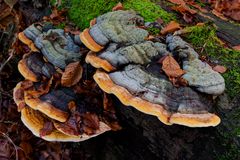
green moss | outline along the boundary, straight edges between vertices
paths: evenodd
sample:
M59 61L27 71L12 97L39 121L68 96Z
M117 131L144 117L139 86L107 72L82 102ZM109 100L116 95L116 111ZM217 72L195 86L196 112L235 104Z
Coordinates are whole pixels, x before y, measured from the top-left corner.
M64 8L68 9L68 15L69 19L75 23L81 29L83 29L89 27L89 22L94 18L102 14L112 10L112 8L120 1L118 0L80 0L82 1L74 0L63 0L61 5L60 8ZM171 20L175 19L174 15L169 13L164 10L159 6L149 0L123 0L122 2L125 8L128 9L132 9L136 11L142 16L145 18L145 21L153 22L154 21L159 17L163 19L163 21L167 23ZM51 4L55 4L54 0L51 0Z
M82 29L89 27L89 22L94 18L106 12L111 11L112 7L116 5L118 2L118 0L80 0L82 1L76 0L72 0L69 2L68 0L68 4L70 7L68 11L68 15L71 21L72 21L78 26ZM67 2L66 0L65 5Z
M228 70L227 72L222 75L224 76L226 83L226 90L229 96L232 97L240 93L240 60L239 62L240 57L240 53L239 51L235 51L231 49L225 48L220 44L218 39L216 35L216 29L211 25L206 25L201 27L199 26L189 27L187 28L190 32L186 37L189 42L191 42L196 50L200 51L203 50L203 54L209 57L213 60L217 60L221 63L219 64L226 66Z
M142 16L144 17L145 21L153 22L154 21L158 18L160 18L165 22L167 23L168 22L175 19L175 16L173 14L169 13L161 8L161 7L157 5L149 0L125 0L123 4L126 9L132 9L138 12Z

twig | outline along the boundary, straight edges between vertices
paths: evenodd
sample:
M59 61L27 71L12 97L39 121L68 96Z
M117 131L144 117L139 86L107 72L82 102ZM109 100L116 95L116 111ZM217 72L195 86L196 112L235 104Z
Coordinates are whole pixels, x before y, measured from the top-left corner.
M10 137L6 134L2 132L0 132L1 135L2 133L3 137L4 137L13 145L16 153L15 152L16 156L16 160L18 160L18 149L22 149L16 145L15 144Z
M201 48L201 49L200 53L201 55L204 50L207 43L204 43L204 44Z
M1 73L6 64L10 61L13 56L15 52L15 50L12 50L10 53L10 55L6 61L1 65L0 69L0 73Z

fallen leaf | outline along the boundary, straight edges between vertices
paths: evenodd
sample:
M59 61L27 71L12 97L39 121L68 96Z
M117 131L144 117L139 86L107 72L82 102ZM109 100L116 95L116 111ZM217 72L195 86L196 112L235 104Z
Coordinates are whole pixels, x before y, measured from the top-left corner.
M216 10L214 8L212 11L213 14L223 20L229 20L225 17L224 16L224 15Z
M220 18L227 19L225 18L228 17L229 17L234 20L236 21L240 21L240 1L238 0L219 0L218 1L214 1L210 2L213 3L214 7L215 13L217 14L217 16L220 14ZM225 17L223 16L227 16L226 17ZM219 12L218 14L217 12ZM216 12L215 11L218 11Z
M13 7L17 2L19 0L4 0L4 1L10 8L14 8Z
M162 18L158 18L156 21L157 23L161 24L165 23L164 22Z
M180 24L174 21L171 21L168 25L167 23L167 27L166 25L161 31L161 34L164 34L171 33L179 29L181 29Z
M88 112L84 114L83 117L83 129L86 134L91 135L95 133L98 128L99 130L99 119L97 115L92 113L88 113Z
M123 9L123 5L120 1L117 5L112 8L112 11L123 10L124 8Z
M168 55L162 62L162 69L169 78L169 79L174 85L177 84L177 79L181 77L184 73L185 75L185 71L181 69L179 65L175 59L170 55Z
M70 87L78 83L82 77L83 69L81 65L80 66L80 62L74 62L69 64L68 64L65 69L64 73L62 75L61 82L62 86L69 87Z
M115 113L115 109L114 109L112 100L111 100L109 95L104 92L103 100L103 104L104 110L110 112Z
M206 24L204 23L200 22L195 25L197 26L204 26Z
M22 141L24 142L21 142L19 146L21 147L24 152L26 156L30 156L28 155L33 152L33 149L30 143L26 142Z
M63 132L68 134L71 135L79 136L80 134L80 124L81 118L79 113L77 112L76 112L72 113L72 114L66 122L62 123L58 122L54 122L54 126L58 129L62 130Z
M51 19L57 18L58 16L58 10L55 8L54 7L50 16Z
M225 73L227 70L227 68L223 66L219 65L215 65L217 66L213 67L213 70L220 73Z
M8 126L6 124L2 123L0 123L0 133L4 133L4 134L8 132Z
M113 102L110 96L111 95L109 95L104 92L103 103L104 108L103 121L114 131L120 130L122 128L119 124L117 118L115 114L115 110Z
M96 24L96 18L95 18L91 20L90 23L90 27Z
M188 12L186 13L192 14L192 15L197 13L197 11L194 11L196 10L190 8L186 5L178 5L180 6L175 6L171 7L172 9L178 12L183 13L181 14Z
M40 137L43 137L47 135L51 134L54 129L53 123L51 122L45 122L44 126L43 127L40 131Z
M11 9L7 4L3 3L0 2L0 7L1 11L0 16L0 20L4 20L3 19L11 14Z
M238 45L231 48L235 49L233 50L240 51L240 45Z
M147 38L147 40L151 40L155 38L153 35L149 35Z
M185 1L183 0L167 0L172 3L181 5L185 5Z
M193 16L192 15L187 13L183 13L183 20L184 18L185 22L190 23L193 21Z
M11 144L6 140L0 139L0 147L1 145L0 150L0 156L1 160L10 160L11 159L11 155L12 151L11 148Z

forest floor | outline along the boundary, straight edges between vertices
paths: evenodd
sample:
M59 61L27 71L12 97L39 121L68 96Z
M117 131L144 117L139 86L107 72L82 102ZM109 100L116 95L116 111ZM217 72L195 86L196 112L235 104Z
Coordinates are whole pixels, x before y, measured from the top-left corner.
M26 49L17 39L17 33L23 30L29 25L40 20L44 19L55 25L59 28L80 31L89 26L89 21L98 16L111 10L120 1L116 0L81 0L81 3L77 0L48 1L42 0L25 2L20 0L18 1L8 1L0 0L0 10L5 11L0 14L0 128L0 160L16 159L23 160L27 159L32 160L38 159L42 160L97 159L126 159L128 153L131 159L159 159L159 156L152 155L156 153L153 148L152 154L147 153L143 157L141 153L132 155L134 151L134 147L138 145L137 141L132 140L139 128L130 124L125 124L126 120L130 120L135 121L134 118L126 117L119 115L120 122L124 129L118 133L110 132L84 142L76 143L47 142L34 136L22 123L16 106L13 101L12 92L16 84L23 79L17 69L17 64ZM215 10L216 1L208 1L212 4L199 0L192 1L182 0L124 0L122 2L124 9L133 9L143 16L146 22L154 22L164 27L173 20L181 25L181 37L190 43L199 54L201 59L214 66L218 65L223 66L227 70L223 74L226 84L226 92L217 98L216 109L217 114L221 117L222 121L220 125L214 128L189 129L185 127L173 126L174 128L166 126L159 122L160 131L169 131L170 137L165 137L160 146L176 146L171 149L163 149L159 152L163 159L204 159L235 160L240 159L240 47L240 18L235 16L240 13L229 14L223 6L228 6L228 4L219 4L223 10ZM147 29L154 36L160 35L161 28L154 26ZM141 113L136 113L129 109L128 112L142 117ZM143 152L144 147L138 147L138 152ZM187 135L190 139L183 139ZM154 122L151 117L149 121ZM173 143L179 143L177 146ZM179 134L175 133L179 130ZM119 111L123 113L126 111Z

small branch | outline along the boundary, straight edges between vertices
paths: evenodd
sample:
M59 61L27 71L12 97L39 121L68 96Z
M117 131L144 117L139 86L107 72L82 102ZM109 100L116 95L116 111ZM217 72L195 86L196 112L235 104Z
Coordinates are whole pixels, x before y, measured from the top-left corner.
M16 156L16 160L18 160L18 149L22 149L16 145L15 144L10 137L6 134L2 132L0 132L1 135L2 133L3 137L5 137L14 147Z
M15 52L15 50L12 50L9 57L8 58L1 66L0 69L0 73L1 73L6 64L10 61L13 56Z

